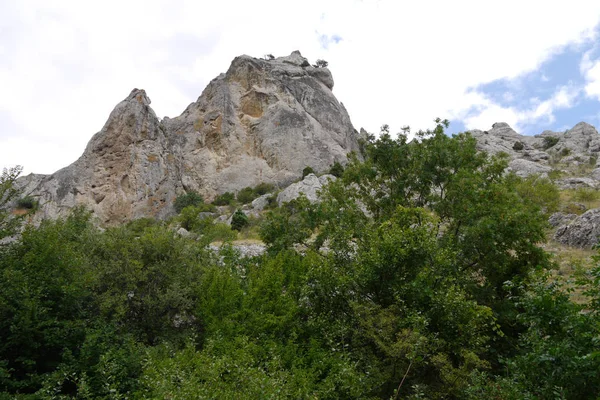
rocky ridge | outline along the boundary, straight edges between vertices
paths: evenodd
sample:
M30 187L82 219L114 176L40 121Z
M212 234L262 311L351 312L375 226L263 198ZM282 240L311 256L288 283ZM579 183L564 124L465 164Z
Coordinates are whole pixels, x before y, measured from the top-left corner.
M336 161L344 163L349 152L358 150L358 136L344 107L331 92L334 84L330 70L314 67L296 50L290 56L267 60L244 56L235 58L227 72L212 80L197 101L189 105L179 117L159 120L150 106L150 99L144 90L135 89L113 110L104 126L89 142L83 154L76 162L50 175L32 174L20 179L19 183L25 195L31 195L39 199L40 209L36 218L56 218L77 205L84 205L95 213L101 224L111 225L142 217L164 217L173 213L172 205L176 196L193 189L209 200L219 194L264 182L284 186L299 178L306 165L318 172L323 172Z
M546 131L537 136L526 136L518 134L507 123L495 123L489 131L472 130L471 134L475 137L479 149L490 154L505 153L509 158L509 169L522 177L534 175L545 177L551 177L561 190L585 190L596 192L600 187L600 136L593 126L584 122L580 122L572 128L563 132ZM555 228L554 239L563 244L574 247L589 248L597 244L600 233L600 209L587 210L586 206L580 203L571 203L569 212L558 212L552 215L549 220L550 225ZM576 210L583 215L572 214L571 210Z

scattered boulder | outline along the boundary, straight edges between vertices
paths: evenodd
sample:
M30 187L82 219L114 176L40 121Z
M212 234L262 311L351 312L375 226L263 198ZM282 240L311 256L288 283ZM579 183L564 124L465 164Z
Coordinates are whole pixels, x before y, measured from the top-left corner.
M219 216L219 214L210 212L199 212L197 216L199 220L209 219L213 219Z
M231 246L239 252L241 257L253 257L262 255L266 250L266 245L257 243L236 243ZM220 251L220 247L216 245L210 245L209 248L217 253L221 252Z
M555 182L559 188L564 189L591 188L596 189L598 186L598 182L591 178L581 177L568 177L570 178L565 178L557 180Z
M191 236L191 234L189 231L182 227L181 227L175 232L180 236L186 238Z
M265 209L269 204L269 198L274 195L270 193L268 193L259 197L252 201L252 206L254 210L261 211Z
M277 202L280 207L284 203L288 202L297 198L303 193L310 202L318 202L318 193L329 180L336 180L336 177L328 174L318 177L314 174L308 174L302 181L292 184L282 191L281 191L277 197Z
M586 212L568 224L562 226L555 232L555 240L563 244L575 247L584 248L590 248L598 243L598 237L600 234L600 209L593 209Z
M532 175L539 175L547 178L547 174L551 171L550 167L531 161L523 159L513 159L509 164L509 170L513 171L517 175L521 177L526 177Z

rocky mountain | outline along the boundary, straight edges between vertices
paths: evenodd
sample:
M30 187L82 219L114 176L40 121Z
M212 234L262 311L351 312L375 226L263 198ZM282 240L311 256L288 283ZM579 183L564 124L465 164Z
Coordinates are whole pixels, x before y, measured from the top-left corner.
M535 174L546 176L554 170L556 175L563 175L555 181L560 187L565 188L581 186L597 187L600 182L600 165L597 158L600 153L600 136L594 127L584 122L580 122L571 129L564 132L557 132L547 131L535 136L527 136L518 134L507 123L495 123L490 131L472 130L471 134L477 139L479 149L490 154L506 153L510 158L509 168L518 175L523 177Z
M18 181L25 193L39 198L40 207L39 218L53 218L80 204L90 208L103 224L110 225L145 216L163 217L173 213L172 205L176 196L190 190L196 190L209 200L218 194L265 182L283 186L299 178L304 167L309 166L317 172L323 172L336 161L344 163L349 152L358 150L358 136L344 107L332 93L333 79L329 69L314 67L296 50L289 56L267 60L244 56L235 58L227 72L212 80L197 101L189 105L179 117L159 120L150 106L150 99L144 90L135 89L113 110L103 128L92 137L83 154L76 162L50 175L29 175Z
M600 135L594 127L584 122L580 122L571 129L561 132L546 131L537 136L524 136L517 133L507 123L495 123L490 131L471 130L478 143L478 148L491 154L506 153L510 159L509 168L518 175L524 177L532 175L550 177L557 186L565 193L581 191L592 197L599 197L595 195L600 186ZM598 243L600 232L600 209L594 208L588 210L585 204L578 202L563 204L563 210L552 215L548 223L556 229L553 239L565 245L583 248L590 248Z

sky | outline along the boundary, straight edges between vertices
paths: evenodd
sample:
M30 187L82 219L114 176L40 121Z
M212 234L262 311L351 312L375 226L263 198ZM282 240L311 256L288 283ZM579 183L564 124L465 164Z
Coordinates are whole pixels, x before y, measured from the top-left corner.
M354 126L376 134L384 123L395 133L408 124L413 130L431 128L436 117L450 119L450 133L473 129L488 130L494 122L507 122L521 134L534 135L547 130L564 131L582 120L600 127L600 1L473 0L405 1L393 0L213 1L105 0L97 2L84 1L0 0L0 168L22 164L26 173L51 173L74 162L83 152L89 139L102 128L111 110L135 88L145 89L158 116L175 117L198 98L209 81L227 70L234 57L244 54L262 58L266 53L282 57L297 49L313 63L318 59L327 60L335 82L333 93L346 106Z

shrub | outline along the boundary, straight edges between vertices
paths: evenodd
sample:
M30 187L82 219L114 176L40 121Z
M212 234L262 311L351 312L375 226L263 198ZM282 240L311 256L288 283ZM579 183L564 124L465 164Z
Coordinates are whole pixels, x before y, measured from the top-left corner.
M274 194L267 198L267 207L266 205L265 209L273 209L277 207L277 196Z
M554 146L558 143L559 139L560 138L556 137L548 136L543 139L543 146L545 150L550 148Z
M577 201L582 202L591 202L596 200L600 197L600 193L597 190L589 188L580 188L575 191L574 195L574 199Z
M344 168L340 163L336 161L331 167L328 173L339 178L343 175L344 169Z
M213 204L217 206L224 206L232 204L235 200L235 195L231 192L225 192L214 199L212 203Z
M254 189L255 193L259 196L261 196L268 193L273 191L275 188L273 184L265 183L264 182L257 185Z
M320 68L324 68L328 66L328 62L322 59L318 59L316 62L315 67Z
M177 197L174 203L174 207L177 213L179 213L185 208L189 206L196 206L204 203L204 198L195 191L191 191Z
M571 149L566 147L562 149L560 153L561 156L567 156L571 153Z
M519 151L524 149L524 146L522 142L518 141L516 141L513 146L513 149L517 151Z
M309 166L307 166L303 169L302 174L302 178L304 178L308 175L310 174L314 174L314 170Z
M130 221L125 225L127 229L137 235L141 235L145 230L159 225L159 223L156 219L147 217L135 219Z
M231 229L231 227L224 223L214 223L208 227L203 233L209 242L217 241L221 241L223 242L235 240L237 237L237 233Z
M555 180L561 178L564 174L564 172L558 169L553 169L549 172L548 173L548 178L552 180Z
M247 187L240 190L237 195L237 200L242 204L247 204L251 202L256 198L258 197L257 192L256 194L255 190L250 187Z
M38 203L32 196L25 196L17 201L17 208L24 209L32 210L37 209Z
M244 227L248 225L249 224L248 217L243 213L241 209L239 209L233 214L231 224L231 229L239 231Z

